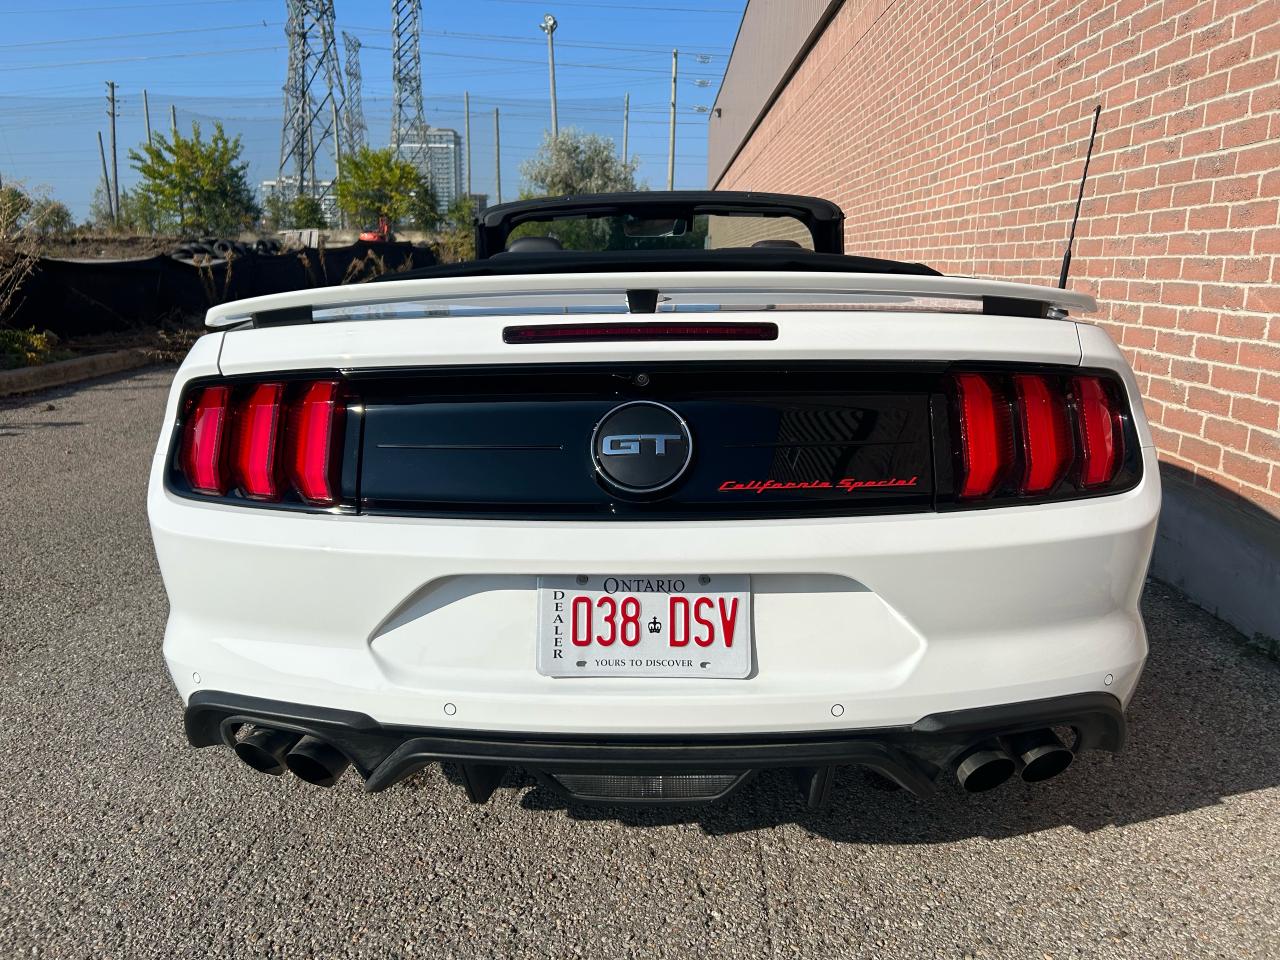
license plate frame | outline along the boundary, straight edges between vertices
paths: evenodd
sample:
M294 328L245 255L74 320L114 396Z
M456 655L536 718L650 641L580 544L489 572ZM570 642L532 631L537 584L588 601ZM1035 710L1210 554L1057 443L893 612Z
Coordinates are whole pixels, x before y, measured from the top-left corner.
M535 644L537 673L554 678L594 677L684 679L748 679L755 668L750 575L743 574L695 574L639 577L630 575L560 575L539 577ZM627 621L639 624L639 637L633 645L635 630ZM591 603L588 615L580 601L585 598ZM627 599L635 597L639 613ZM590 643L581 643L590 634Z

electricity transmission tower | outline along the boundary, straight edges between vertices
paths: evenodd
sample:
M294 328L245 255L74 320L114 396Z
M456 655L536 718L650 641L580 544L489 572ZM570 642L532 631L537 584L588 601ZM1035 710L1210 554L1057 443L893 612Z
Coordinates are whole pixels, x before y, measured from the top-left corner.
M342 147L347 152L353 152L366 145L367 139L367 126L364 118L362 98L362 78L360 60L361 43L358 37L344 31L342 35L344 50L344 62L346 107L344 113L344 129L345 137Z
M335 171L339 160L340 138L338 116L343 107L343 86L334 33L334 0L287 0L286 34L289 44L287 76L284 88L284 107L278 183L283 184L292 177L298 195L308 194L318 198L328 194L328 186L317 177L316 160L322 150L333 156Z
M421 75L420 38L421 28L421 0L392 0L393 36L391 146L400 158L407 160L424 172L427 168L426 124L424 114Z

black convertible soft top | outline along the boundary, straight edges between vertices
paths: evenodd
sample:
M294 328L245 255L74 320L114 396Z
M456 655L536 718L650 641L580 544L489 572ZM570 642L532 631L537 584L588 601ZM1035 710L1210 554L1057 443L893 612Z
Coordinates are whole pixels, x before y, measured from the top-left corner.
M781 271L894 274L940 276L934 269L922 264L843 254L843 212L833 203L817 198L783 194L725 191L688 190L593 194L532 199L497 205L484 210L475 220L476 259L381 276L380 281L561 273L673 272L700 271ZM801 222L812 236L812 251L788 241L747 247L583 251L542 247L525 250L507 247L514 229L527 222L627 216L645 220L682 219L690 222L697 215L788 218Z
M780 248L689 250L582 252L571 251L506 253L487 259L437 265L404 272L382 275L376 282L416 279L496 276L525 274L717 271L780 271L890 274L924 276L941 276L941 272L922 264L853 255L819 253L805 250Z

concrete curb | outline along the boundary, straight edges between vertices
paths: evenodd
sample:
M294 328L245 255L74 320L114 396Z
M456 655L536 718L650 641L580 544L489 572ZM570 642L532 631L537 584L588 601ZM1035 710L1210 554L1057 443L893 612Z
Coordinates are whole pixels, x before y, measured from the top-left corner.
M132 348L83 357L36 366L0 371L0 397L33 392L137 368L153 362L147 350L140 348Z

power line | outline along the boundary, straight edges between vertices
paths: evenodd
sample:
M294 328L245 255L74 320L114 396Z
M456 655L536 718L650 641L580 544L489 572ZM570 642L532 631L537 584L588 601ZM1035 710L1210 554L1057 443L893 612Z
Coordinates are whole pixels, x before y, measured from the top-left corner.
M525 58L501 57L479 54L448 53L439 51L429 51L425 57L442 57L454 59L481 60L488 62L514 63L543 65L543 61ZM648 73L664 75L669 73L669 69L643 67L614 64L592 64L559 62L558 66L585 69L593 69ZM392 47L364 44L367 49L392 50ZM720 79L717 73L713 78Z
M176 2L154 3L140 3L116 5L92 5L52 8L39 7L16 10L0 10L0 15L20 15L33 14L44 15L54 13L78 12L115 11L139 9L153 9L191 7L195 6L204 7L215 4L250 3L261 5L261 0L176 0Z
M50 8L35 8L0 10L0 16L76 12L120 11L146 9L169 9L250 3L261 5L261 0L173 0L168 2L81 5ZM604 2L584 2L580 0L556 0L558 6L619 10L678 12L700 14L726 14L741 15L741 9L664 6L650 6ZM546 6L546 0L483 0L483 2Z
M494 42L542 45L542 41L536 38L506 35L478 33L459 31L423 30L422 35L427 36L471 42ZM670 48L662 46L610 43L587 40L567 40L558 42L559 46L627 52L666 54ZM386 34L390 32L387 28L364 26L352 26L348 29L373 33ZM725 50L729 48L706 47L692 53L696 56L700 54L713 57L724 57L726 53L710 53L711 49Z
M173 59L216 56L245 53L270 52L279 51L281 47L277 45L262 47L238 48L204 51L189 51L180 53L143 55L128 57L89 59L51 63L0 66L0 71L22 71L27 72L38 69L57 69L66 67L126 63Z
M217 27L217 26L138 33L109 35L94 37L64 38L46 40L26 41L18 43L0 44L0 49L11 49L68 44L111 41L125 39L137 39L161 36L167 37L177 34L202 33L250 29L258 29L281 26L281 21L271 22L261 21L257 23Z
M622 9L649 12L675 12L701 14L730 14L741 17L742 8L706 8L682 6L661 6L630 4L609 2L587 2L587 0L556 0L555 5L561 7L575 7L614 10ZM483 0L483 2L546 6L546 0Z

